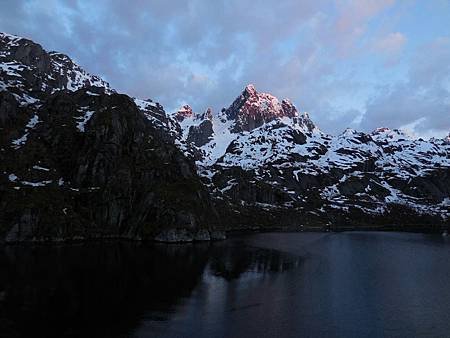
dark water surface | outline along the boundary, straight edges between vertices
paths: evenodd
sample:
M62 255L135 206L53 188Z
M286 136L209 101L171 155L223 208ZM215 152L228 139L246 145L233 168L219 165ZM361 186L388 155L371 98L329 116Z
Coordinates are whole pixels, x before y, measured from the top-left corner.
M166 245L123 243L97 243L66 246L11 246L0 248L0 337L379 337L450 337L450 239L435 235L398 233L350 232L346 233L270 233L239 236L223 242L189 245Z

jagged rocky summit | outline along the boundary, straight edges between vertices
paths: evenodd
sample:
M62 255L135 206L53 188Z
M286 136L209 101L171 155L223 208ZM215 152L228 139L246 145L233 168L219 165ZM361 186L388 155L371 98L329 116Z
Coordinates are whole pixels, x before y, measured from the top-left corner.
M161 105L149 99L141 100L117 93L101 78L89 74L63 54L43 50L41 46L27 39L0 33L0 239L7 242L112 238L153 239L172 242L223 238L224 230L261 228L318 229L374 228L435 230L448 227L450 212L450 139L414 139L400 131L382 128L367 134L348 129L337 137L321 132L306 112L301 114L287 98L281 101L269 94L259 93L253 85L248 85L230 106L215 114L209 107L204 113L196 113L187 104L174 114L166 114Z

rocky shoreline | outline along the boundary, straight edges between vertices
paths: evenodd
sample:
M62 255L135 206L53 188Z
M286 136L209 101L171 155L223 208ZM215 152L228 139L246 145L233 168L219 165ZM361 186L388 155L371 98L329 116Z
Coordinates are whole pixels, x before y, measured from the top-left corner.
M85 238L81 236L70 238L34 238L22 241L6 240L0 241L0 245L16 245L41 244L50 245L69 244L99 242L103 242L108 243L112 241L139 242L174 244L190 244L202 242L213 242L226 240L230 238L247 234L268 233L292 233L309 232L330 233L353 232L397 232L431 234L441 234L446 237L450 229L448 226L430 228L429 226L424 226L408 227L392 225L383 226L336 227L334 228L318 227L276 227L264 228L252 227L235 229L231 228L226 231L201 232L196 234L189 233L186 229L169 230L152 239L147 237L147 239L119 236L115 236L93 237Z
M96 242L123 241L151 242L162 243L190 243L197 242L218 241L225 240L227 235L225 231L221 231L215 230L210 232L202 230L196 233L193 233L186 229L169 229L171 230L164 231L154 238L147 238L120 236L111 235L107 236L90 237L76 236L67 238L49 237L33 238L21 240L17 240L13 237L6 238L0 242L3 245L28 244L52 244L73 243Z

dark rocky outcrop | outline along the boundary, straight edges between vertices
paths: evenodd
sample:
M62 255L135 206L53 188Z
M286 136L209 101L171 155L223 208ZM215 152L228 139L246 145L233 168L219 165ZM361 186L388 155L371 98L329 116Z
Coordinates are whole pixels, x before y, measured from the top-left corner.
M5 57L0 62L17 63L14 74L1 72L0 79L3 89L0 93L0 156L0 239L10 242L21 241L56 241L107 238L156 239L165 241L206 240L219 237L214 234L221 231L217 215L208 193L198 178L193 162L175 146L173 136L157 123L170 125L162 107L149 101L144 101L145 109L127 96L117 94L102 80L85 72L65 55L45 52L40 46L30 41L2 34L0 42L0 49ZM11 83L11 77L17 78L18 83ZM33 79L27 73L36 75ZM168 237L165 233L174 234Z
M211 121L207 119L204 119L200 124L195 126L191 126L188 133L187 142L190 143L194 144L195 146L200 147L206 144L211 141L213 133L213 125Z
M1 171L18 178L8 182L6 174L2 176L0 207L3 234L8 241L113 237L121 237L137 239L156 237L163 230L179 231L184 236L172 236L169 240L193 240L199 231L209 232L218 225L217 219L207 193L197 177L194 167L173 144L166 143L159 139L148 121L127 96L118 94L91 96L85 89L73 93L59 92L49 97L37 112L40 122L29 134L26 143L17 149L4 151ZM92 115L83 127L80 123L90 111Z

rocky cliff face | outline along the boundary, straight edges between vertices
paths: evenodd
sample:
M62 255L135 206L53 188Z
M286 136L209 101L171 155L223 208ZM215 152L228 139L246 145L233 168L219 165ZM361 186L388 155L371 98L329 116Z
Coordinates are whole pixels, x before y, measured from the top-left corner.
M28 40L4 34L0 36L0 156L0 238L8 242L107 238L156 239L166 241L178 241L207 240L221 236L218 218L208 192L200 181L193 162L182 153L175 144L173 121L167 118L161 106L149 100L143 101L115 93L106 82L87 73L62 54L45 52L42 47Z
M232 131L235 132L250 131L276 119L284 117L293 118L298 116L297 108L288 100L284 100L280 103L276 97L266 93L258 93L253 85L248 85L237 99L224 112L227 119L233 121Z

